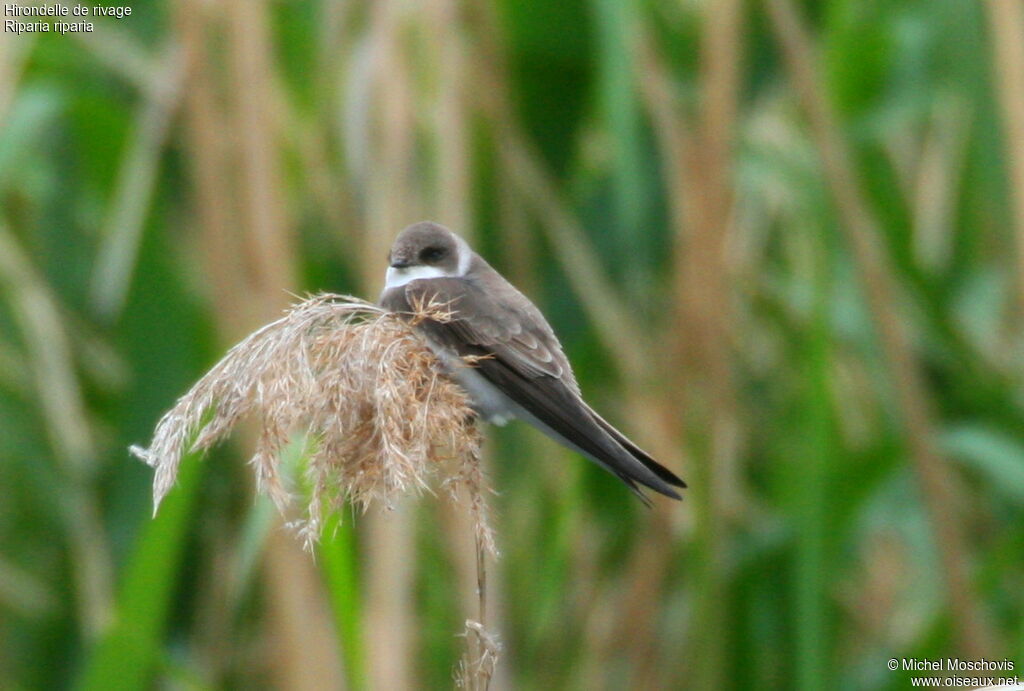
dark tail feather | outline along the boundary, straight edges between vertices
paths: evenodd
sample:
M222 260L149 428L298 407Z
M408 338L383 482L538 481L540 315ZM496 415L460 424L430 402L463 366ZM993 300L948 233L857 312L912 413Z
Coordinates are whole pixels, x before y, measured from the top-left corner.
M660 464L623 434L594 411L587 406L588 411L596 423L606 432L624 449L634 458L641 463L659 479L668 485L680 488L687 488L686 483L671 471ZM641 479L635 478L640 482L654 490L671 497L681 499L678 493L670 489L667 491ZM636 491L635 483L626 482Z
M618 449L618 453L612 454L606 453L590 455L593 459L610 471L622 481L650 508L651 504L649 498L639 489L638 484L674 499L681 500L681 496L668 482L657 475L654 469L649 466L616 441L610 433L607 440Z
M649 503L637 486L642 485L671 498L682 499L673 488L685 486L680 479L659 464L591 410L578 394L551 377L540 377L527 380L517 371L499 358L484 358L479 361L480 372L495 386L519 405L529 421L550 436L567 446L578 451L617 476L636 494Z
M637 497L644 503L647 508L653 508L653 504L649 497L641 491L634 479L622 473L615 472L615 474L630 490ZM677 494L674 498L678 499L680 498ZM655 491L664 492L656 489Z

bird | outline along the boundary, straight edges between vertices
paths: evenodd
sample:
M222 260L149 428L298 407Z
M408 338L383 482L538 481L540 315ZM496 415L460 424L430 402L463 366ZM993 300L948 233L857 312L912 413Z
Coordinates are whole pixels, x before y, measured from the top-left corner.
M401 230L389 252L385 286L378 303L386 310L405 315L438 358L446 374L465 390L476 416L500 426L515 418L524 421L618 477L622 482L648 506L652 505L640 486L674 499L681 499L678 489L686 488L685 482L659 463L598 414L584 400L570 364L555 333L539 309L454 232L437 223L423 221ZM416 312L429 303L443 307L445 314L426 318Z

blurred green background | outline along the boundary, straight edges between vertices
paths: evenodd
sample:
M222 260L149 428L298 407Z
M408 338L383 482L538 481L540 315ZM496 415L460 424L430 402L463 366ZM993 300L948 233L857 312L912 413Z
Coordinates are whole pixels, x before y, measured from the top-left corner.
M448 688L464 641L455 635L475 610L472 540L462 514L430 494L385 514L344 515L311 560L265 500L254 500L246 432L187 470L156 518L151 520L150 469L128 456L128 445L147 442L157 419L234 341L277 316L296 294L329 290L375 298L382 286L387 246L403 226L428 217L457 229L543 308L563 340L589 401L691 485L682 504L659 498L648 511L609 475L519 425L491 432L488 456L501 558L491 569L491 622L505 646L492 689L903 689L911 673L888 671L889 658L1008 658L1024 664L1024 6L1017 0L628 0L340 1L135 1L130 18L96 18L92 34L0 36L0 689Z

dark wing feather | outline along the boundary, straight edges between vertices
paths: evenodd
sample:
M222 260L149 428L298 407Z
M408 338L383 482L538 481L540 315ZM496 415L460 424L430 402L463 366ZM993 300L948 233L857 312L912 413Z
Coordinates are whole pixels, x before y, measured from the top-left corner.
M414 306L434 302L453 311L453 318L448 320L425 320L419 324L436 343L450 348L459 355L479 357L475 365L483 376L538 420L617 476L640 496L636 482L669 496L680 498L671 486L684 486L681 480L660 465L594 412L583 402L569 364L552 330L537 308L509 284L502 287L507 299L485 293L480 285L471 280L452 278L434 278L412 281L402 290L389 290L381 301L386 308L400 312L412 312Z
M641 449L633 442L584 403L592 418L610 435L634 457L661 479L670 485L681 488L687 488L687 483L659 463L645 451Z
M570 366L551 328L537 308L510 285L506 284L510 299L503 301L487 294L473 281L453 277L410 281L403 290L389 290L382 297L382 306L395 312L414 312L416 306L432 303L457 312L455 319L443 322L428 320L423 325L438 342L453 348L461 355L478 355L480 347L490 355L505 362L524 378L548 376L560 380L578 395L579 389Z

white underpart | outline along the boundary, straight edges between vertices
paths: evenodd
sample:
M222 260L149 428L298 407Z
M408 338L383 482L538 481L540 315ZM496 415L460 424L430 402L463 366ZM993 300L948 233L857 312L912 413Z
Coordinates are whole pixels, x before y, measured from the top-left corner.
M432 349L439 354L455 380L461 386L469 393L473 407L482 418L492 424L503 426L512 419L519 419L526 422L557 442L602 465L606 464L567 439L515 402L488 380L473 367L467 365L451 353L442 351L431 344Z
M453 350L428 338L427 343L440 360L444 369L470 396L472 407L482 418L491 423L502 426L512 419L523 416L526 412L472 366L463 361Z
M486 378L473 365L468 365L450 350L431 341L427 341L431 348L440 358L445 368L456 382L469 394L473 408L483 419L492 424L503 426L512 419L520 419L535 427L556 441L588 457L593 457L552 429L509 397Z
M462 363L454 365L452 375L455 380L470 396L473 408L487 421L498 426L504 426L508 421L517 417L522 417L523 410L475 369Z
M402 267L401 268L389 267L386 273L386 283L385 290L403 286L412 281L422 279L452 277L449 273L438 267L421 265L416 266Z

